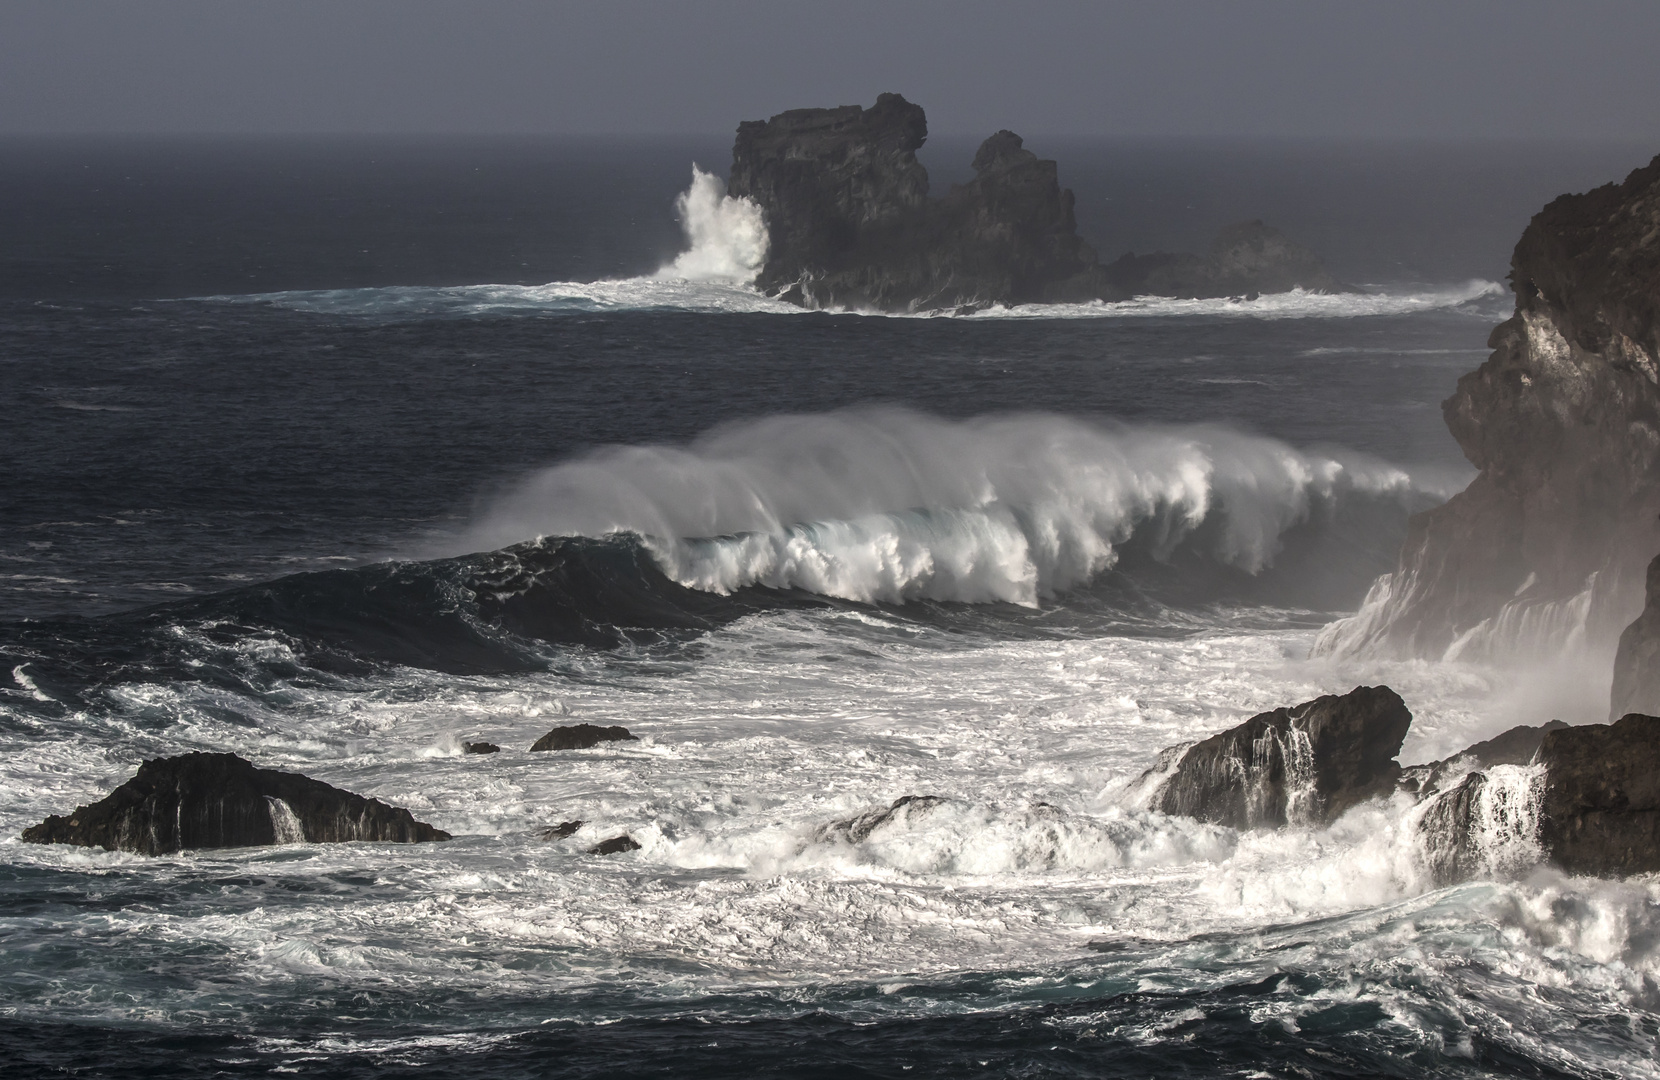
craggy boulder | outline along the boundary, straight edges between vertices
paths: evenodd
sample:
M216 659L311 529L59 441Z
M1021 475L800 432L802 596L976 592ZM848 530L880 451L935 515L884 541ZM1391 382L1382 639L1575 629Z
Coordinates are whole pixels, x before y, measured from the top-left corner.
M258 768L235 754L196 753L143 762L135 776L102 800L66 816L53 815L22 833L25 842L70 844L154 855L190 849L359 841L407 843L448 840L451 835L414 819L410 812L298 774Z
M1273 828L1289 824L1326 825L1359 802L1391 791L1402 771L1395 759L1411 724L1411 714L1400 697L1387 687L1361 687L1341 696L1329 695L1292 707L1259 714L1239 725L1186 748L1168 775L1154 785L1148 806L1155 810L1237 828Z
M1660 717L1633 713L1609 725L1582 725L1549 732L1542 741L1536 760L1546 772L1541 801L1539 841L1548 861L1569 873L1614 876L1660 871Z
M555 727L529 747L532 752L580 749L587 749L604 742L617 741L639 741L623 726L603 727L587 724Z

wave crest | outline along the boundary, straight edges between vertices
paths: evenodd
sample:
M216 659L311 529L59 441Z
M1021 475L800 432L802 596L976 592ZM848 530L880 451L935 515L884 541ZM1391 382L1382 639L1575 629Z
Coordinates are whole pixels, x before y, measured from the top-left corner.
M1411 479L1400 469L1352 452L1304 452L1275 440L1214 426L1125 425L1038 414L946 420L891 406L762 419L721 427L687 444L611 447L541 470L502 495L461 539L469 551L500 548L538 536L606 536L625 532L643 537L666 575L681 585L722 595L756 584L858 601L897 603L920 599L1036 605L1040 598L1087 581L1116 563L1120 547L1134 535L1161 558L1183 543L1200 543L1207 558L1254 575L1272 564L1285 532L1349 491L1407 498Z

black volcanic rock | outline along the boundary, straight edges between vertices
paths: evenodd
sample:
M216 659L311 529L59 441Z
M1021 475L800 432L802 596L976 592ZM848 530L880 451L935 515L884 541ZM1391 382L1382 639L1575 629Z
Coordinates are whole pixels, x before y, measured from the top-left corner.
M1621 635L1616 649L1610 707L1610 718L1633 712L1660 713L1660 556L1649 562L1646 577L1646 597L1644 609Z
M628 834L624 834L603 841L586 850L589 855L608 855L627 852L639 849L643 847Z
M588 724L554 727L529 748L533 752L590 748L603 742L614 741L639 741L623 726L600 727Z
M143 762L135 776L104 799L66 816L52 816L21 834L25 842L70 844L156 855L187 849L257 846L299 842L316 843L362 841L407 843L448 840L451 835L414 819L407 810L347 792L302 775L258 768L234 754L195 753Z
M935 200L929 197L929 176L914 154L928 135L924 110L896 94L882 94L874 106L794 110L739 125L727 192L758 204L768 228L769 250L755 285L769 293L811 307L853 307L904 312L1017 303L1128 299L1127 283L1145 287L1152 269L1133 259L1120 268L1122 283L1100 266L1096 254L1077 234L1073 194L1059 185L1057 164L1027 150L1019 136L1005 129L985 140L972 161L975 177ZM1191 259L1200 270L1182 275L1166 268L1157 279L1186 295L1219 296L1292 287L1329 288L1330 277L1308 253L1256 222L1224 232L1210 256L1155 256L1154 260Z
M1660 717L1630 713L1611 725L1563 726L1545 733L1532 760L1538 771L1520 777L1524 787L1497 785L1489 773L1473 772L1426 807L1419 826L1427 862L1436 884L1447 884L1491 873L1518 872L1538 858L1568 873L1613 877L1660 871ZM1506 853L1510 848L1511 865L1495 865Z
M1412 713L1389 687L1361 687L1341 696L1329 695L1295 706L1264 713L1187 748L1167 777L1155 787L1148 805L1155 810L1237 828L1269 828L1292 824L1328 824L1357 803L1392 790L1402 770L1395 760L1410 725Z
M1426 765L1414 766L1403 770L1400 785L1405 791L1426 795L1439 791L1446 781L1463 773L1487 769L1497 765L1526 765L1534 759L1545 734L1569 726L1560 720L1553 720L1542 725L1532 726L1518 725L1488 740L1476 743L1449 757Z
M1660 871L1660 717L1630 713L1614 723L1569 727L1546 734L1535 759L1545 767L1539 840L1549 861L1567 872L1603 876L1624 875Z
M1412 518L1396 572L1380 581L1362 614L1329 628L1317 648L1325 652L1365 651L1439 657L1455 646L1461 656L1502 655L1531 635L1533 647L1554 650L1579 626L1593 652L1612 653L1617 637L1641 609L1646 566L1660 541L1660 157L1619 184L1556 199L1533 218L1512 255L1515 316L1495 329L1488 342L1494 353L1476 372L1465 375L1443 407L1445 422L1480 475L1446 504Z

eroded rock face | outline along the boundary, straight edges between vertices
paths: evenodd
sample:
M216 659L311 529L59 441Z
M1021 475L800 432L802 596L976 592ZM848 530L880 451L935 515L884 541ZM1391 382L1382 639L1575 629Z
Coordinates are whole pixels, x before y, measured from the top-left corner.
M619 726L602 727L588 724L555 727L539 739L529 748L533 752L578 749L585 749L610 741L639 741L625 727Z
M1327 695L1299 705L1256 715L1242 724L1190 746L1149 798L1150 809L1242 829L1327 824L1363 800L1392 791L1402 770L1395 760L1411 722L1411 714L1400 697L1387 687L1360 687L1343 696Z
M1629 714L1612 724L1573 726L1546 734L1536 759L1546 770L1541 803L1539 840L1548 861L1568 872L1604 876L1619 876L1660 870L1660 716Z
M143 762L135 776L104 799L66 816L52 816L21 834L25 842L70 844L155 855L188 849L238 847L307 842L316 843L362 841L407 843L448 840L451 835L414 819L409 811L348 792L302 775L258 768L235 754L193 753Z
M1327 628L1316 650L1326 652L1366 651L1415 656L1559 655L1564 642L1580 634L1593 654L1606 656L1641 606L1645 564L1660 546L1660 243L1660 163L1660 158L1616 185L1558 198L1533 218L1514 251L1515 316L1495 329L1488 344L1495 352L1478 370L1463 377L1442 409L1450 430L1480 474L1462 494L1412 520L1397 570L1378 582L1360 615Z
M1450 781L1472 772L1491 768L1498 765L1526 765L1533 761L1546 733L1569 726L1560 720L1553 720L1542 725L1532 726L1518 725L1490 739L1475 744L1447 758L1429 764L1414 766L1403 770L1400 785L1403 791L1420 795L1430 795L1439 791Z
M767 259L755 282L760 289L806 306L908 311L1020 303L1127 299L1136 292L1174 290L1160 295L1214 296L1332 286L1318 259L1257 222L1225 230L1209 257L1158 255L1124 263L1116 277L1101 266L1094 251L1077 235L1073 193L1059 185L1057 164L1026 149L1020 136L1005 129L985 140L972 162L975 178L931 199L927 172L914 155L928 135L924 110L896 94L882 94L872 108L799 109L739 125L727 192L756 202L770 234Z
M1610 719L1634 712L1660 714L1660 556L1649 563L1646 578L1646 602L1643 610L1621 635L1616 649L1610 707Z

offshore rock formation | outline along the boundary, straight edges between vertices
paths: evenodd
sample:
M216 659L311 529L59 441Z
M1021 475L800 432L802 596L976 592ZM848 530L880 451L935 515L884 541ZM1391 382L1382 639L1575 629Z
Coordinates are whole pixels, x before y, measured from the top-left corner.
M1532 762L1544 737L1548 732L1569 726L1560 720L1554 720L1535 726L1518 725L1492 738L1472 745L1452 756L1426 765L1413 766L1403 770L1399 785L1402 791L1425 796L1439 792L1448 780L1464 776L1472 771L1488 769L1500 765L1525 765Z
M1159 771L1170 770L1154 789L1147 805L1154 810L1242 829L1327 824L1363 800L1393 791L1402 769L1395 760L1409 728L1411 715L1401 698L1388 687L1359 687L1344 696L1332 695L1254 716L1240 725L1188 747L1167 752L1172 755L1142 779L1155 780Z
M1645 608L1621 635L1616 652L1611 696L1610 719L1633 712L1660 713L1660 556L1648 565Z
M1336 291L1339 286L1317 255L1257 219L1224 228L1214 241L1207 257L1188 253L1126 254L1103 269L1108 282L1128 295L1151 295L1184 298L1243 296L1250 299L1261 293L1287 292L1297 288L1313 291Z
M578 749L585 749L610 741L639 741L623 726L602 727L588 724L554 727L529 748L533 752Z
M98 803L81 807L67 817L54 815L21 834L30 843L60 843L157 855L188 849L360 841L407 843L449 840L451 835L414 819L409 811L347 792L302 775L258 768L235 754L195 753L143 762L135 776Z
M882 94L872 108L799 109L739 125L727 192L758 204L768 227L769 249L755 285L770 294L810 307L846 307L909 311L1020 303L1127 299L1140 291L1173 290L1167 295L1208 296L1331 287L1331 277L1311 254L1255 222L1226 231L1209 257L1155 255L1101 267L1094 251L1077 235L1073 193L1059 186L1056 163L1026 150L1020 137L1005 129L987 138L972 161L975 178L932 200L927 171L914 156L928 134L924 111L897 94Z
M1359 615L1328 627L1315 650L1323 652L1367 651L1409 656L1558 655L1577 644L1605 656L1641 606L1644 567L1660 543L1660 225L1660 158L1618 184L1558 198L1533 218L1514 251L1512 273L1516 314L1491 334L1492 357L1462 380L1442 408L1449 428L1480 473L1463 493L1412 520L1397 570L1378 581Z
M1611 725L1565 726L1545 733L1530 767L1500 766L1472 773L1429 805L1419 824L1432 874L1439 885L1481 876L1518 872L1541 860L1569 873L1614 877L1660 870L1660 717L1631 714Z

